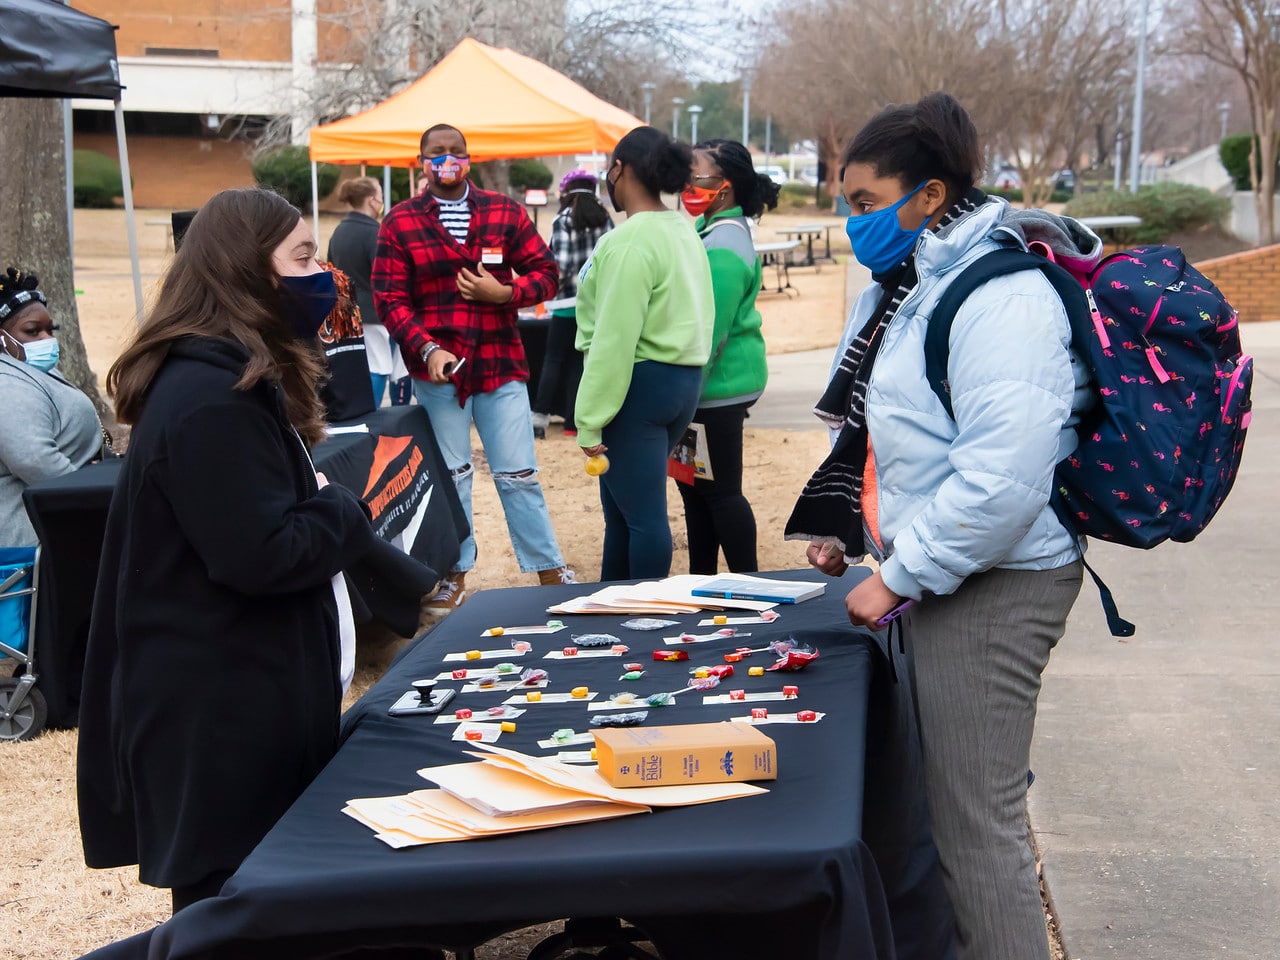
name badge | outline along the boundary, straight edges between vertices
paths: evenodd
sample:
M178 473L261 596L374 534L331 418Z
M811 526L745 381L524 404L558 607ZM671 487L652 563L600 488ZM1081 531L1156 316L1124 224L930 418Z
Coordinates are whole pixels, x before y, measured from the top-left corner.
M501 265L504 261L503 251L501 247L483 247L481 262L486 265Z

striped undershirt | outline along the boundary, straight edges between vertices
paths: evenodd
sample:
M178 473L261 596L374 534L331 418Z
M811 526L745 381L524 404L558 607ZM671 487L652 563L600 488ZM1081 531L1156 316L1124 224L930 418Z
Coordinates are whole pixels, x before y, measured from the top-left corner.
M470 187L468 183L467 190L459 200L451 201L436 197L441 223L459 244L465 245L469 229L471 214L468 201Z

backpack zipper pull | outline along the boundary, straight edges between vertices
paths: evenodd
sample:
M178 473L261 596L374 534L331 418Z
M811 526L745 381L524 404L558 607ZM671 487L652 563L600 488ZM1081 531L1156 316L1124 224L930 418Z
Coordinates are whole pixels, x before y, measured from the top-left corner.
M1110 340L1105 328L1105 324L1091 289L1085 287L1085 293L1092 322L1101 345L1105 349L1110 349Z

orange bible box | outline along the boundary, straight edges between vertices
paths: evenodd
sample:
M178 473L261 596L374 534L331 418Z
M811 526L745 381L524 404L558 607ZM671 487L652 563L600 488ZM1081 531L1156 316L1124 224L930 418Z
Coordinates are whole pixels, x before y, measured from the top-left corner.
M607 728L594 732L600 774L614 787L638 787L679 784L771 780L777 777L777 759L775 742L748 723L718 722L712 723L648 727Z

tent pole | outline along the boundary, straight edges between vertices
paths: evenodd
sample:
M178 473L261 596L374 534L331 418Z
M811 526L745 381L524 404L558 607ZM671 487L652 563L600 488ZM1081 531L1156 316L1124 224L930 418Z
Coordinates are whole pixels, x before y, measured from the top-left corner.
M141 325L144 318L144 308L137 237L130 170L125 131L124 115L121 101L117 99L114 106L119 158L121 166L123 195L125 204L126 222L133 278L134 295L137 314L137 322Z
M392 204L391 183L391 169L390 165L384 163L383 170L383 184L384 210L389 209Z
M320 243L318 212L318 167L314 159L311 163L311 186L313 218L313 232L318 251Z

